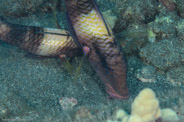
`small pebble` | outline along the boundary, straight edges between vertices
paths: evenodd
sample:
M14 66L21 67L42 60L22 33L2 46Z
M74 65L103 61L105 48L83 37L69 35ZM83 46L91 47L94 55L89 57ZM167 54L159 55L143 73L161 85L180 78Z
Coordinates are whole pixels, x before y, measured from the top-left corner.
M59 102L61 106L63 109L64 110L70 109L74 106L77 105L77 100L76 99L72 97L71 98L65 97L61 97L63 98L60 98Z
M136 78L143 82L153 82L151 83L156 82L156 73L155 75L156 72L154 67L150 66L145 66L137 70L135 74Z
M75 120L87 119L91 119L92 117L92 115L88 109L84 107L82 107L76 112L75 116Z

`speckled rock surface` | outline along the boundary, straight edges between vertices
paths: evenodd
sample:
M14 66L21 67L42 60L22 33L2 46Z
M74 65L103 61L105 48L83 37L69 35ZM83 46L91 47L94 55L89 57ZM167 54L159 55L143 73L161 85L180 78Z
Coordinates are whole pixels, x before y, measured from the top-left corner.
M181 86L184 85L184 65L181 65L181 66L174 68L170 69L167 73L167 80L171 82L173 85L177 85Z
M117 39L121 46L124 53L127 54L134 54L138 53L141 48L148 42L148 37L147 26L144 24L136 24L134 25L134 24L128 27L127 28L127 29L117 35Z
M177 23L176 27L177 35L182 38L184 38L184 19L179 19L179 21Z
M184 1L182 0L176 0L177 11L179 16L183 18L184 18Z
M41 5L43 2L43 0L1 0L0 7L1 10L0 15L6 16L19 17L28 15L32 13L35 13L37 10L40 5L41 7Z
M125 29L132 24L146 24L154 20L155 19L156 11L158 4L155 0L143 0L139 1L129 0L128 1L124 0L125 1L119 1L119 3L117 5L118 10L116 11L119 11L118 18L119 18L116 22L114 29L114 32L118 33L123 31Z
M163 40L159 42L153 44L149 44L142 48L139 54L143 61L144 61L154 66L159 69L164 70L166 70L177 65L181 64L183 62L184 58L184 40L182 39L174 39L172 40Z
M161 3L170 11L174 11L176 8L176 4L174 0L160 0Z
M176 32L177 34L176 27L177 23L179 19L179 17L173 12L168 13L167 10L163 9L156 17L156 19L152 22L148 23L148 29L152 29L152 30L156 35L156 41L159 41L165 39L171 40L171 39L176 37Z
M156 71L154 67L150 66L145 66L141 68L136 71L135 74L136 78L140 80L142 82L156 82Z

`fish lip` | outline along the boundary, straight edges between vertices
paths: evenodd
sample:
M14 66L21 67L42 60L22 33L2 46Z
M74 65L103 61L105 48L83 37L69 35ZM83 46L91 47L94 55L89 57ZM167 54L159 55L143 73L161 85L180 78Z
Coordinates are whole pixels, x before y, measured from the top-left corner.
M111 85L107 83L106 86L106 91L109 95L110 98L115 99L120 99L118 100L124 99L128 99L129 98L129 94L130 93L126 92L121 95L117 92L115 91Z

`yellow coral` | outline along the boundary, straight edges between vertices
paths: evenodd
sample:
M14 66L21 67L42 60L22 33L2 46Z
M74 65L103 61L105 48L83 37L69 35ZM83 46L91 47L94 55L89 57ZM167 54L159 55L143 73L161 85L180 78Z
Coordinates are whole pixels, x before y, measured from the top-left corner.
M115 114L114 120L109 120L106 122L119 122L117 121L121 120L121 122L156 122L154 121L161 117L161 111L159 105L159 101L158 101L154 92L154 91L149 88L146 88L142 90L134 100L132 104L131 113L131 115L129 115L123 110L117 110Z
M161 112L162 118L163 120L171 122L171 121L175 122L173 121L179 121L179 119L176 113L176 112L169 108L164 108L166 109L162 109Z
M159 102L156 98L154 91L148 88L144 89L143 89L135 99L133 103L132 104L132 109L131 113L132 115L136 115L140 117L142 120L142 122L150 122L154 121L161 116L160 108L159 106Z
M115 115L115 119L120 119L128 115L127 114L123 109L122 109L120 109L116 111Z
M139 116L135 115L131 115L128 121L129 122L142 122L142 120Z

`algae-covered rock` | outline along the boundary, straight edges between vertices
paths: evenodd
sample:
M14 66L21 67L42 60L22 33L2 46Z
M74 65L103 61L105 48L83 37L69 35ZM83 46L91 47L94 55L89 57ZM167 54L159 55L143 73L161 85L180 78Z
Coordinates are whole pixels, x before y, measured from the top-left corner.
M139 52L139 51L148 41L147 42L148 38L148 34L147 27L145 24L134 24L136 25L132 25L128 27L127 28L127 29L117 35L117 39L119 42L122 48L124 53L126 54L130 54Z
M176 27L177 35L182 38L184 38L184 19L180 19L177 23Z
M174 68L170 69L167 73L167 80L171 82L173 85L177 85L181 86L184 85L184 65L181 66L176 68Z
M1 0L0 7L0 11L1 9L0 13L1 17L2 15L6 16L19 17L29 15L30 13L34 13L43 2L43 0Z
M156 17L155 21L148 23L147 25L150 31L152 31L151 34L154 34L155 41L162 41L160 40L175 38L176 36L176 32L177 34L176 28L175 30L179 17L174 13L168 13L168 12L164 10L160 12Z
M182 0L176 0L177 11L179 16L183 18L184 18L184 1Z
M135 24L146 24L154 20L156 15L157 6L157 2L154 0L144 0L138 1L133 0L129 0L125 1L120 1L121 7L119 7L119 16L116 22L114 29L115 32L117 33L121 32L125 29L130 25Z
M142 48L139 54L143 61L147 62L147 63L151 64L157 68L163 70L169 69L169 68L179 64L184 61L184 40L182 39L174 39L172 40L163 40L159 42L153 44L149 44Z

